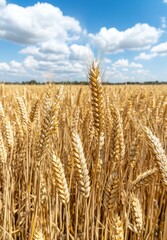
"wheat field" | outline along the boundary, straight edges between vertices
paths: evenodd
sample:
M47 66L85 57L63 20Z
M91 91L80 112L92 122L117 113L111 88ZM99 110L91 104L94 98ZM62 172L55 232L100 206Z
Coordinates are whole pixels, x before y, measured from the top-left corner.
M100 72L97 62L93 62L89 74L89 86L58 86L50 84L42 86L16 86L0 85L0 239L27 240L124 240L167 240L167 158L166 154L167 148L167 85L155 86L157 85L145 86L135 85L105 86L101 83Z

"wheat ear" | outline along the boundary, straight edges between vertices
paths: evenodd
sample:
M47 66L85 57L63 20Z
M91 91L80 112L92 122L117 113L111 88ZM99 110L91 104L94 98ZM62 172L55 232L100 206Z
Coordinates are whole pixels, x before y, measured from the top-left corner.
M115 240L124 240L124 235L123 224L121 220L119 215L117 214L116 214L113 219L113 234L114 232L113 237L112 239Z
M91 93L91 101L93 114L94 122L95 129L96 129L98 133L102 131L103 125L103 115L104 117L103 110L103 92L100 75L99 65L97 61L94 61L92 64L89 74L89 78Z
M65 175L63 166L59 158L54 154L53 153L52 158L50 161L55 179L56 185L58 192L60 198L63 203L66 204L70 201L69 200L70 195L68 187L67 182Z
M13 148L14 141L13 132L12 126L10 120L6 120L4 124L5 124L5 135L8 148Z
M0 133L0 162L5 163L6 163L7 158L7 154L6 149L4 143L3 137L1 131Z
M43 119L42 123L40 136L38 146L37 155L37 159L39 160L43 159L42 158L46 153L50 145L49 144L50 139L54 131L55 125L55 120L57 116L56 108L55 103L52 103L51 94L49 90L46 93L44 101L43 112Z
M155 159L159 174L161 178L164 185L167 186L167 158L165 154L165 152L160 142L159 138L158 138L146 127L144 127L144 134L145 132L147 142L150 149Z
M41 229L35 231L33 239L36 240L44 240L44 237Z
M0 101L0 119L2 119L2 121L5 117L5 113L2 103Z
M26 106L22 97L17 97L17 101L19 108L20 114L22 118L24 125L27 126L28 120L27 112L26 107Z
M132 183L132 188L135 188L136 189L144 185L146 185L152 180L155 175L157 171L157 169L155 168L148 170L141 174L137 176L137 177Z
M132 214L132 218L134 227L137 233L140 234L142 230L143 226L142 214L142 210L141 205L138 198L134 196L136 195L132 194L131 210Z
M111 211L115 205L118 197L119 185L119 176L117 172L114 172L114 173L110 175L104 190L103 199L103 204L106 210L107 211Z
M31 123L35 121L37 118L38 120L38 116L40 105L39 100L37 100L33 105L30 112L29 117L29 119Z
M85 197L89 197L90 191L90 179L88 170L87 165L86 159L84 155L82 144L82 143L79 136L76 132L72 132L72 140L73 154L74 164L76 172L78 183L79 188L81 192L82 192Z

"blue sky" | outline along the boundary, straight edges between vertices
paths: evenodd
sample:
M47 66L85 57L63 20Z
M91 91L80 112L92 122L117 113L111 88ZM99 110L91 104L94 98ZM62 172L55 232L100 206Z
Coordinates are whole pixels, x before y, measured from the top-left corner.
M25 81L33 79L40 81L52 80L57 81L87 80L88 69L92 60L96 58L100 61L101 70L103 74L103 81L117 82L136 81L167 81L167 0L147 0L143 1L135 0L103 0L99 1L89 0L65 0L45 1L37 2L33 0L28 1L14 0L7 1L0 0L0 81Z

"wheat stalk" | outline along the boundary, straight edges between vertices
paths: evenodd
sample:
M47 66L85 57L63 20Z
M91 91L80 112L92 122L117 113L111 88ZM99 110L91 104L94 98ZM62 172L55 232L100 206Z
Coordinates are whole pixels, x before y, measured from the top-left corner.
M112 149L111 156L112 160L118 163L118 162L121 163L124 158L125 152L125 146L124 139L123 128L122 119L120 115L120 113L117 107L113 106L112 107L112 112L111 110L113 120L113 124L111 136L111 151Z

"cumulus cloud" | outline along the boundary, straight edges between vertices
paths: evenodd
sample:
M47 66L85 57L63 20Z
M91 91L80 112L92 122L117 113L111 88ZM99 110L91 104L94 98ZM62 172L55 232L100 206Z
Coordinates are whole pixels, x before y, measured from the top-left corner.
M161 55L167 55L167 42L164 42L160 44L153 47L152 46L151 52L154 53Z
M50 4L46 3L38 3L33 6L25 7L26 8L13 4L8 4L1 8L0 9L0 38L6 39L15 42L25 44L29 44L42 42L50 40L58 40L62 42L69 41L82 31L80 24L75 18L63 15L62 11L58 8ZM5 1L1 0L2 4Z
M145 80L149 77L150 80L150 72L144 69L142 64L139 64L135 62L131 62L127 59L121 58L111 64L107 66L105 73L105 77L107 81L109 80L115 82L121 82L134 81L138 81Z
M108 53L111 53L126 50L124 49L133 50L140 50L146 48L148 48L153 44L157 42L162 33L162 30L158 29L147 24L140 24L140 23L124 31L120 31L115 28L112 28L108 29L104 27L100 29L99 33L95 34L97 35L89 34L89 35L93 42L99 47Z
M1 62L0 63L0 71L2 77L2 74L12 76L24 76L26 72L24 68L21 63L18 62L14 60L10 61L9 63Z
M128 67L129 65L128 59L120 59L113 64L115 67Z
M86 74L85 65L83 62L83 56L85 53L85 49L86 47L78 45L72 45L69 49L69 53L68 58L65 54L62 58L58 57L53 59L53 56L58 56L55 54L56 55L49 54L42 56L38 53L41 53L39 52L35 55L28 55L24 60L23 65L26 70L31 73L32 77L34 75L38 75L38 79L42 76L49 74L47 73L52 73L54 77L53 79L56 81L67 81L81 80L85 79Z
M2 72L6 71L9 71L10 68L8 64L4 62L0 62L0 71L4 71Z
M93 53L89 46L80 45L76 44L72 44L70 47L71 55L70 53L70 58L72 59L79 60L83 60L83 61L87 59L88 60L92 60L93 58Z
M69 48L67 44L68 43L62 42L59 40L58 41L54 40L50 40L50 41L43 42L40 46L40 52L44 53L48 53L49 55L49 53L60 54L67 54L68 56L69 52Z
M73 60L79 62L77 61L84 62L85 60L89 60L91 61L93 59L94 55L89 45L85 45L73 44L70 45L62 43L58 43L54 41L47 41L49 42L45 42L38 45L38 47L34 46L29 46L20 50L20 53L23 54L27 54L30 56L28 57L33 56L33 59L42 60L54 61L52 62L57 63L64 61L69 61Z
M129 67L132 68L142 68L143 67L142 64L140 64L133 62L130 63L128 60L129 59L120 59L118 60L114 63L113 64L114 67L129 68Z
M144 81L148 81L148 79L154 80L156 79L153 79L149 71L142 68L124 68L126 67L121 68L117 68L113 67L114 68L108 67L107 66L105 74L105 78L107 81L118 82L127 82L140 81L138 82Z
M148 53L143 52L139 54L139 55L135 57L135 60L149 60L158 56L166 56L167 54L167 42L162 42L164 43L160 43L159 45L156 45L150 49L150 52Z
M144 52L140 53L137 57L136 55L135 60L149 60L157 56L156 55L156 54L151 53L147 53Z
M34 69L38 67L38 61L36 60L35 59L33 56L27 56L24 61L23 64L26 68L29 68Z
M5 6L6 4L6 0L0 0L0 8Z
M33 46L29 46L25 48L24 48L19 51L19 53L25 54L38 55L39 53L39 47Z
M0 63L0 70L3 72L7 72L5 71L12 72L20 72L18 71L24 72L24 68L23 68L21 63L14 60L10 61L9 63L1 62Z

